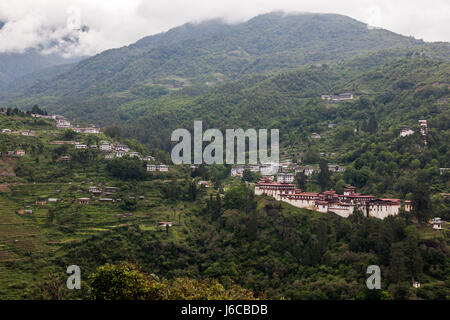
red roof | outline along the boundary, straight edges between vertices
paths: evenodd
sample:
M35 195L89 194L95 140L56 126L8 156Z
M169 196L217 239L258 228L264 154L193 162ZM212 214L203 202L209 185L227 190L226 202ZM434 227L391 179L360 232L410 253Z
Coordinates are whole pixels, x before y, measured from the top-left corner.
M293 194L291 195L296 195L311 196L318 196L318 193L308 192L302 192L300 193Z

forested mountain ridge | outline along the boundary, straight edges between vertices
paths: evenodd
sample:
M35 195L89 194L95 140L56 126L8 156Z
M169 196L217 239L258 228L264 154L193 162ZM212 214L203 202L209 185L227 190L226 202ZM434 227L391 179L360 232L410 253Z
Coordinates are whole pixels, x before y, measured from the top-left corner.
M434 114L427 109L437 104L438 99L448 95L450 68L449 63L412 55L385 59L383 54L370 55L371 62L379 58L380 63L373 67L364 65L367 57L356 58L341 64L304 67L298 71L263 77L252 77L219 86L201 95L193 97L180 92L154 99L150 105L144 99L120 106L119 114L141 115L137 121L129 120L129 124L125 126L125 134L135 137L147 144L169 150L171 130L179 127L192 128L194 119L203 119L204 127L227 128L237 127L250 128L279 128L282 142L291 141L288 137L294 135L297 141L304 139L312 132L321 132L328 122L356 125L374 113L379 122L387 121L386 125L413 125L417 123L417 118L431 116L438 117L445 114L445 104ZM342 104L328 104L320 99L320 95L352 91L356 97L353 101ZM421 97L422 92L431 101ZM417 88L427 89L422 91Z
M370 28L365 24L345 16L333 14L292 14L272 13L258 16L244 23L230 25L218 20L209 21L198 24L186 24L163 33L144 38L134 44L117 49L112 49L82 61L71 69L58 75L50 80L38 81L24 93L3 97L3 101L8 101L22 106L39 102L50 111L54 110L77 113L79 104L96 105L98 109L112 111L122 104L142 98L151 99L182 88L189 88L193 91L251 75L296 68L303 65L346 59L358 55L391 48L414 48L436 57L448 58L448 44L431 44L412 38L399 35L386 30Z

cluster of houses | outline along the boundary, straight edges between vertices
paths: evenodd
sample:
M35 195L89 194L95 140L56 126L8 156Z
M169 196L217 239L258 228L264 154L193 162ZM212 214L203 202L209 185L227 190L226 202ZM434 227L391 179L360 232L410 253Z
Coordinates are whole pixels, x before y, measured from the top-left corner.
M374 196L356 193L356 188L352 186L347 186L342 195L333 190L326 191L321 193L309 192L304 192L300 189L295 188L295 184L274 182L270 179L261 179L255 186L255 194L272 196L277 200L286 202L296 207L308 209L326 213L332 212L344 218L349 217L356 209L366 216L374 217L382 219L399 214L402 204L400 199L379 199ZM411 201L404 201L404 212L411 212Z
M337 102L348 101L353 99L353 94L351 93L345 92L347 93L343 93L336 95L321 95L321 99L331 103L333 102Z
M426 138L428 131L428 129L427 120L423 119L419 120L418 121L421 135L424 137L424 141L425 145L427 144L427 140ZM398 134L402 137L410 136L410 135L414 134L414 132L411 128L407 127L400 129L400 134Z
M274 180L276 175L277 182L282 183L293 183L296 174L303 173L308 177L312 176L316 172L320 172L320 168L316 168L313 166L302 166L294 163L290 160L286 160L279 163L260 164L252 165L242 165L236 166L231 169L231 176L238 177L242 177L245 170L249 170L255 173L260 173L263 177ZM336 164L329 164L328 168L330 172L343 172L347 169L344 166Z
M420 131L421 135L426 136L426 135L428 131L427 120L423 119L419 120L418 121L420 127ZM400 136L404 137L407 136L414 134L414 132L411 128L407 127L404 128L400 130Z
M53 119L56 121L56 128L63 129L71 129L78 133L99 134L100 132L100 128L94 124L90 124L86 127L81 127L73 125L63 116L59 115L54 115L50 116L42 116L40 117L45 117Z

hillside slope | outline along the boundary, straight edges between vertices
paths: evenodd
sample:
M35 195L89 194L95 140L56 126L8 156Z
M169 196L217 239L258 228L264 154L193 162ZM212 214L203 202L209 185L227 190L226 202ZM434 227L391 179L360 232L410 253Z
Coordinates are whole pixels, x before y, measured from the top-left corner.
M369 29L366 24L344 16L333 14L298 14L286 15L279 13L272 13L256 17L244 23L229 25L217 20L196 24L188 24L172 29L167 32L144 38L132 45L116 49L112 49L82 61L71 69L50 80L37 82L27 90L27 94L5 99L12 103L30 105L39 102L52 111L56 110L64 112L76 111L80 102L95 105L106 98L113 111L120 104L140 98L152 99L155 94L160 95L182 88L208 87L250 75L293 68L308 64L342 60L358 55L385 49L414 47L440 57L448 56L448 44L428 44L416 39L402 36L383 29ZM97 106L99 110L104 110L105 106Z

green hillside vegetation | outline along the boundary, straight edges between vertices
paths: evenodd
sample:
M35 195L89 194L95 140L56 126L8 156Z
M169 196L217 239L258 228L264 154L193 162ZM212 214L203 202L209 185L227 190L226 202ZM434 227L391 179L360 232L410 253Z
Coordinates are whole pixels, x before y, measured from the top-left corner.
M1 177L0 236L0 297L5 298L118 298L113 296L96 296L94 283L87 281L80 291L71 291L65 288L66 266L76 264L81 267L84 281L100 272L126 261L139 264L146 275L154 274L160 278L149 277L149 284L171 288L156 299L182 298L179 292L186 292L183 286L205 288L213 282L218 291L189 295L185 298L217 298L360 299L400 299L407 298L441 299L449 297L448 270L448 222L442 232L433 231L427 223L419 224L415 214L406 214L381 220L355 215L346 220L333 214L324 214L296 208L269 198L253 196L253 191L229 176L230 166L201 166L193 172L188 166L172 166L168 173L140 172L140 161L126 158L110 161L103 160L96 151L88 150L85 158L69 147L64 153L72 154L72 162L62 163L53 157L62 146L49 145L47 141L62 140L69 132L54 129L50 120L43 120L42 129L37 129L35 123L40 121L25 115L2 114L1 127L9 126L22 130L34 129L34 137L1 133L1 146L25 148L27 155L15 158L5 157L1 159L2 169L6 163L13 174ZM383 291L371 292L365 288L365 268L371 264L381 265L383 274ZM101 187L114 186L119 189L112 197L121 201L103 203L89 193L88 188L93 185ZM128 175L115 176L114 166L135 168ZM197 179L210 179L216 188L198 187ZM173 227L159 228L158 221L173 221ZM79 134L75 139L87 143L91 136ZM409 283L413 280L422 282L421 288L413 289ZM78 204L77 199L90 197L90 204ZM99 288L105 295L112 290L108 285ZM35 203L57 197L58 202ZM128 282L118 285L127 293ZM153 298L144 296L126 296L131 299ZM116 265L99 268L108 263Z

